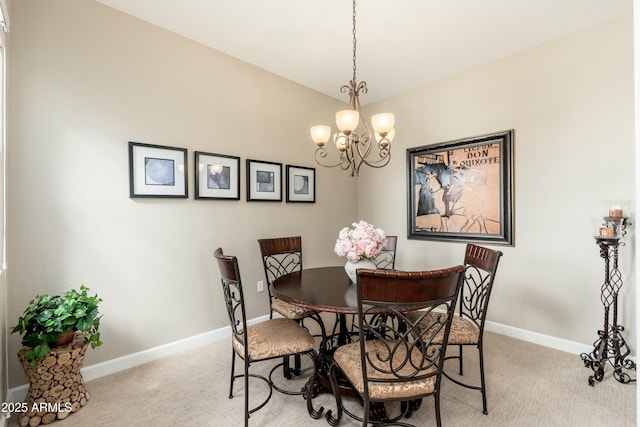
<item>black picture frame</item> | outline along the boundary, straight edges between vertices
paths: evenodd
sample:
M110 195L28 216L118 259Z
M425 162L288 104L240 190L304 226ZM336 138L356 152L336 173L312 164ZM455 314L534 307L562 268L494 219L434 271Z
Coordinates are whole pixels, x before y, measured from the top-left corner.
M187 149L175 147L141 143L130 141L129 148L130 198L188 198L187 159Z
M315 203L316 185L315 172L315 168L291 165L286 165L286 180L287 184L286 199L286 203Z
M514 129L489 134L407 149L407 209L408 239L417 239L443 241L476 242L505 245L514 245L513 147L514 141Z
M282 163L247 159L246 162L246 193L247 201L263 201L282 202Z
M240 157L235 156L195 151L194 158L195 192L195 199L204 200L240 200Z

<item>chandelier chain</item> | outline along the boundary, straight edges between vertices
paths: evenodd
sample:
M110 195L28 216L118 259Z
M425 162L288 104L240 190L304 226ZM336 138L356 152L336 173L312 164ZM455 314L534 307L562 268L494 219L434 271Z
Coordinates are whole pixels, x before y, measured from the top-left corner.
M317 164L324 167L339 167L343 170L351 172L351 176L358 176L360 168L363 164L373 168L381 168L389 164L391 155L390 145L394 132L394 115L390 113L377 114L372 119L374 133L370 128L361 110L359 95L367 92L367 85L365 81L357 82L357 48L356 25L356 0L352 0L353 77L349 84L343 85L339 88L340 92L349 94L349 109L336 113L336 121L338 125L339 131L333 134L333 140L338 151L339 158L336 163L328 164L323 161L327 158L327 150L325 146L331 136L330 126L320 125L311 127L312 140L316 143L317 147L315 154ZM362 133L356 132L360 123L363 129Z
M357 42L356 35L356 0L353 0L353 11L352 15L353 29L353 78L354 85L356 82L356 46Z

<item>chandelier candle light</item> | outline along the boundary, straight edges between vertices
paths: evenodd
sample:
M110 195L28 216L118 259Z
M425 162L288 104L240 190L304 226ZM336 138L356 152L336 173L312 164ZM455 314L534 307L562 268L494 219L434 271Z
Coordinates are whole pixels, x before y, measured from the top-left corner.
M372 124L378 149L373 150L374 145L371 131L362 113L359 98L359 93L367 93L367 85L365 81L357 82L356 75L356 1L353 0L353 77L349 84L340 87L340 93L349 93L349 109L336 112L336 123L339 131L333 134L333 141L340 156L337 164L325 164L320 161L328 156L325 146L331 136L331 128L325 125L311 126L311 136L317 147L315 154L316 163L324 167L335 167L340 166L342 170L351 170L351 176L358 176L360 167L363 163L371 167L378 168L384 167L389 163L391 154L390 145L395 133L394 124L395 116L391 113L382 113L372 116ZM356 131L360 122L361 115L364 131L358 135Z
M340 232L333 251L339 256L344 256L348 259L345 265L345 270L349 276L352 283L356 283L356 270L360 268L372 269L376 269L376 265L372 259L382 251L386 243L386 233L381 229L377 229L372 225L362 220L352 224L353 228L344 227Z

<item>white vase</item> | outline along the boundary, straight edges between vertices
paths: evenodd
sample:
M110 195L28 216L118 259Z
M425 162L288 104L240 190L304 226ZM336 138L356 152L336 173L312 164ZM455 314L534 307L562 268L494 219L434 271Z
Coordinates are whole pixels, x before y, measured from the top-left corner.
M357 269L378 269L372 259L363 259L356 263L349 261L347 261L344 268L352 283L357 283L357 279L356 272Z

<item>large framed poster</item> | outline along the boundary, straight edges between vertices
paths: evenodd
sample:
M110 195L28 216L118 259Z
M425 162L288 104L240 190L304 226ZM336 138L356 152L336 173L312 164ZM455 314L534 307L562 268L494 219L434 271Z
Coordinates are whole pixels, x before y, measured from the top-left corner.
M513 226L513 153L514 131L510 130L408 149L407 154L408 214L408 239L414 239L475 242L514 245Z

